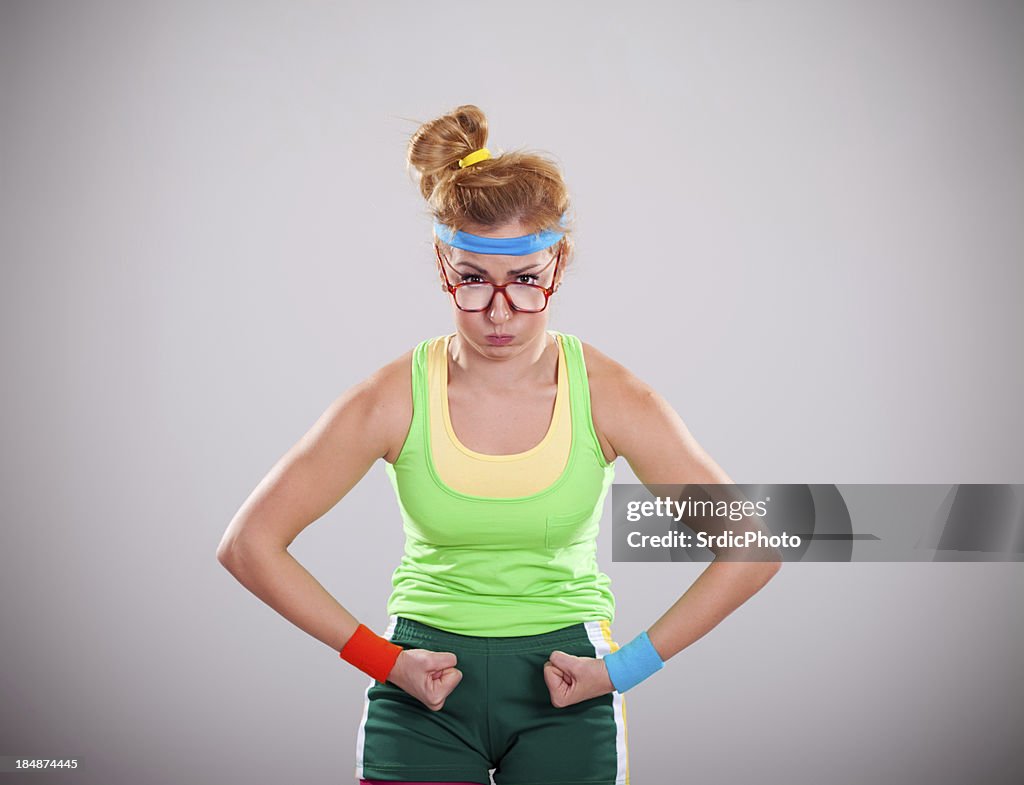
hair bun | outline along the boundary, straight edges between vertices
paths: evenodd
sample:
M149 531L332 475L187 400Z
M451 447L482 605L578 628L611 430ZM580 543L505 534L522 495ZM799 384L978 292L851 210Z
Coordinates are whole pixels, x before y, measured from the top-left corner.
M568 264L572 246L571 235L574 228L561 220L571 208L568 191L559 166L550 156L527 150L497 151L493 155L487 147L488 127L487 117L478 106L465 104L419 126L410 137L407 152L407 168L418 172L420 192L428 203L434 220L456 231L473 231L470 227L487 227L515 223L523 228L523 235L555 230L563 234L564 264Z
M447 114L421 125L412 136L409 142L407 156L407 165L419 172L421 193L428 200L438 181L445 173L460 170L459 161L486 145L488 129L485 113L474 105L462 105Z

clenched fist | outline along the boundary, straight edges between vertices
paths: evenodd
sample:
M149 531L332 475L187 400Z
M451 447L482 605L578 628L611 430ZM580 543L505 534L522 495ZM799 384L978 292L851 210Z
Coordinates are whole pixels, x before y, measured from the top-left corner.
M431 710L437 711L442 708L447 698L459 683L464 675L456 668L457 658L455 654L450 652L436 652L424 649L404 649L399 655L388 677L389 681L417 699Z
M580 657L556 650L551 653L543 669L544 678L550 694L552 706L561 708L612 692L614 688L605 665L601 659L588 657Z

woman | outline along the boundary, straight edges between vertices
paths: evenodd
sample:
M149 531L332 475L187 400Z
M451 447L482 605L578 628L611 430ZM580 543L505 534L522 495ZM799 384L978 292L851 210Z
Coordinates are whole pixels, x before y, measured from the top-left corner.
M624 693L711 629L765 584L779 567L778 562L711 563L687 592L646 631L620 649L611 636L615 599L594 555L598 524L617 457L624 457L644 484L732 482L695 441L669 404L621 365L572 335L548 329L548 300L558 291L572 254L567 191L557 167L541 156L519 152L490 157L484 113L470 104L421 126L409 141L408 159L435 219L435 251L440 285L452 304L455 332L423 341L338 398L260 484L232 521L217 554L225 566L261 599L373 678L366 691L357 741L357 776L361 783L400 782L488 783L491 769L496 783L629 783ZM396 491L406 535L405 553L393 577L388 629L378 636L341 606L285 550L299 532L334 506L380 457Z

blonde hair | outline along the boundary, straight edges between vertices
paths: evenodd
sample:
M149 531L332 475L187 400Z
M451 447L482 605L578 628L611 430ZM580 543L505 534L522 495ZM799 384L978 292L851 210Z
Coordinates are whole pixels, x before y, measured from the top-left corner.
M426 200L433 218L457 231L472 231L471 227L491 227L515 221L522 222L528 235L548 230L563 232L561 268L565 268L573 255L572 223L569 194L558 164L540 154L524 150L492 152L492 157L462 168L457 161L487 145L488 129L486 116L476 105L461 105L445 115L420 125L410 138L407 153L407 170L418 172L420 192ZM442 239L436 238L443 250L452 250ZM557 249L557 244L550 248L553 255Z

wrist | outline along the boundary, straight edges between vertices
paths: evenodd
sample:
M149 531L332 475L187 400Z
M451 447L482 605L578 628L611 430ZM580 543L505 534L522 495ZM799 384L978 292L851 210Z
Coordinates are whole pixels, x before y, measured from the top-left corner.
M623 693L665 666L664 663L648 637L647 632L643 631L628 644L603 658L612 684L616 691Z
M339 652L339 657L380 682L386 682L403 648L376 634L363 624L359 624L355 631Z

